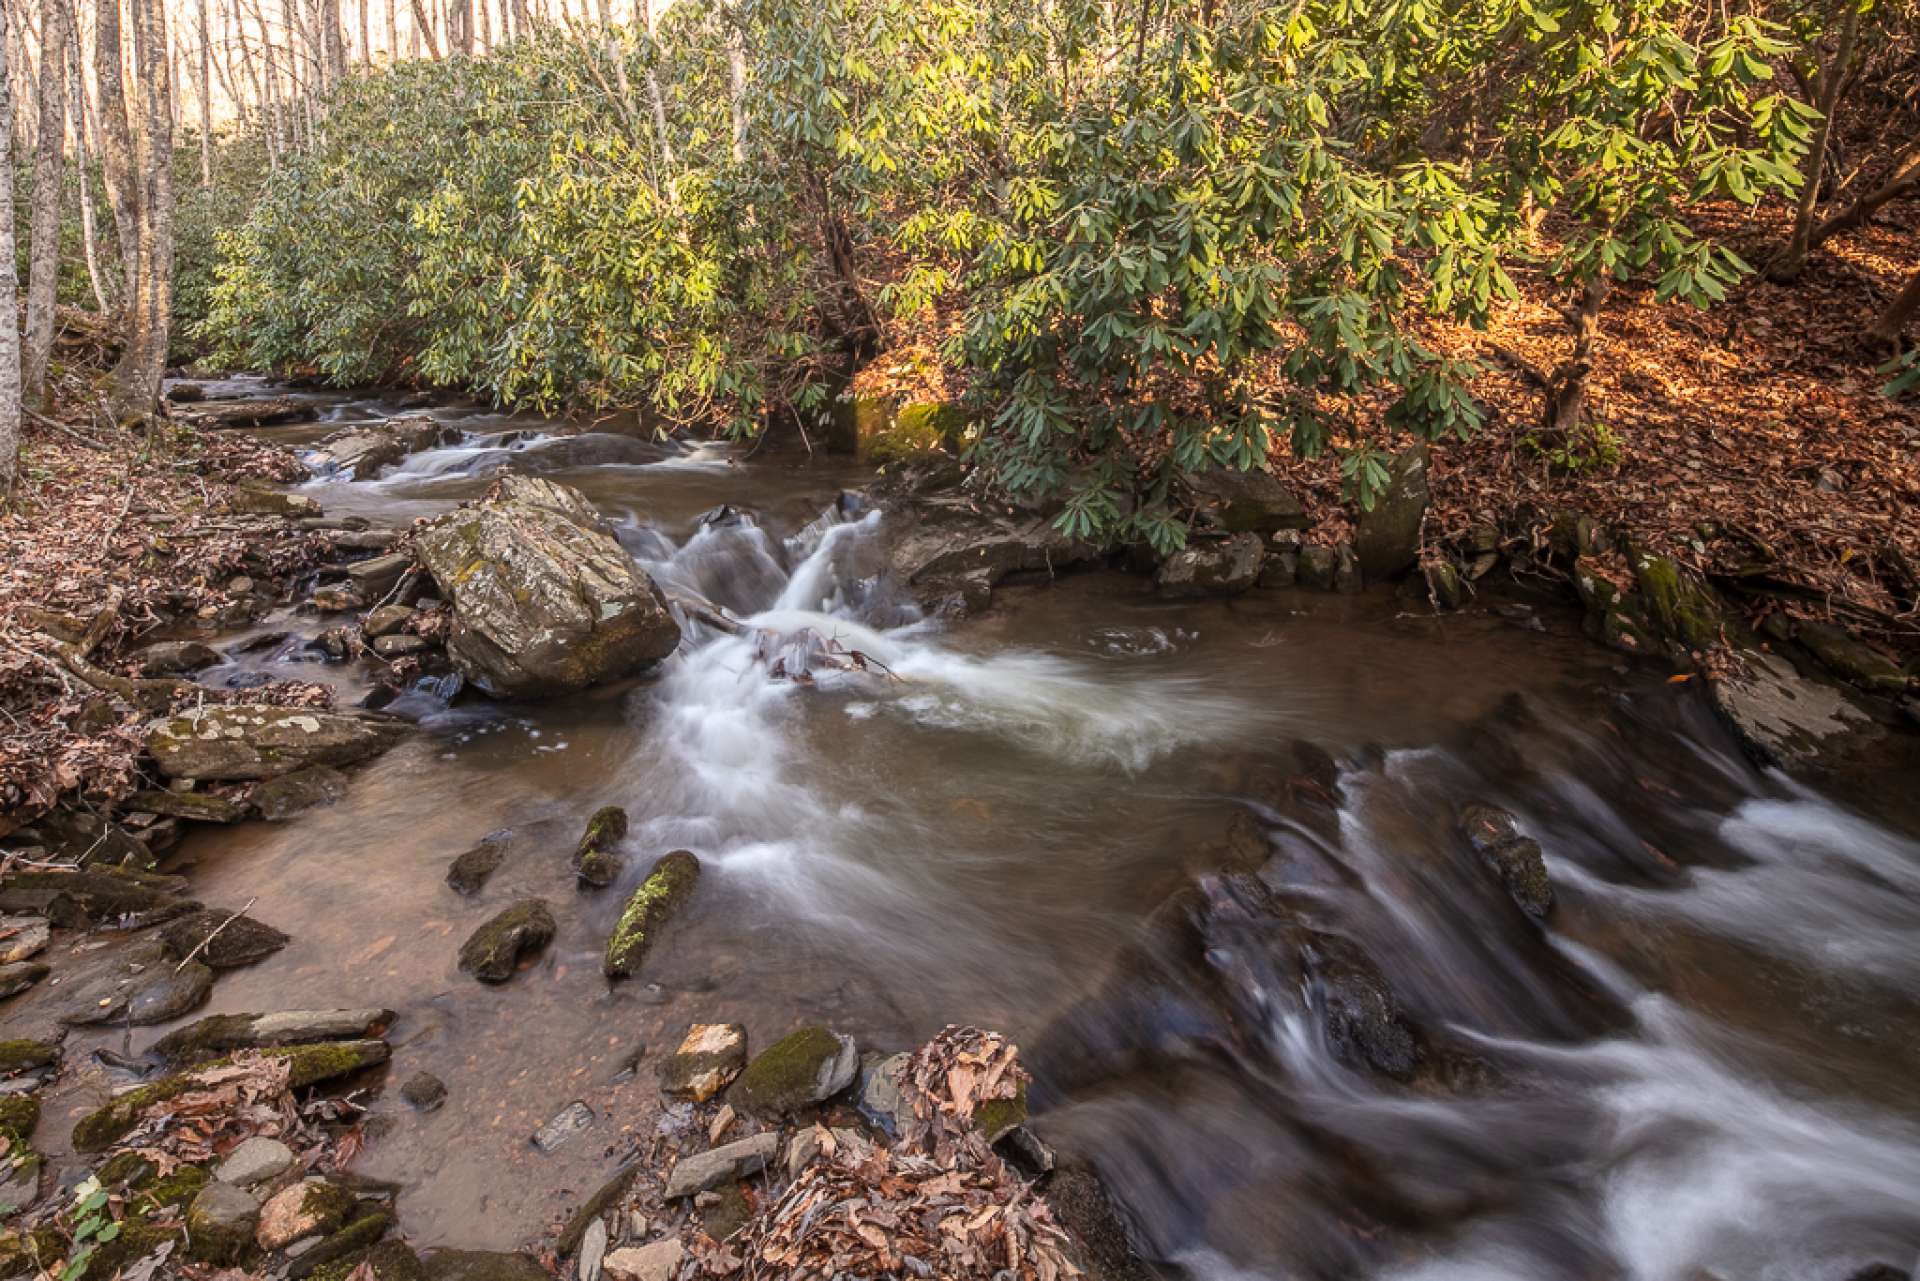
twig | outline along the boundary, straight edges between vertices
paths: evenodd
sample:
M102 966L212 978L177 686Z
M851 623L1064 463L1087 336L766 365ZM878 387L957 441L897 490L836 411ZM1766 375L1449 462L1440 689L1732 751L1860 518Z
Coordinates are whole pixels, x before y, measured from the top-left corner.
M21 413L40 425L61 433L88 447L105 452L112 452L112 445L74 429L34 410L23 406Z
M176 966L174 973L178 973L197 956L227 927L253 907L257 901L257 896L249 899L242 908L232 914L218 926L207 934Z

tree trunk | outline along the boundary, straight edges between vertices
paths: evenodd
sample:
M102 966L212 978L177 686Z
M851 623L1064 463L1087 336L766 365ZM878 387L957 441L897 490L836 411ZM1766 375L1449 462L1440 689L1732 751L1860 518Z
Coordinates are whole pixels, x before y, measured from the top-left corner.
M71 32L67 55L75 156L77 161L83 252L93 295L103 321L110 323L114 314L99 257L98 238L89 162L95 151L89 127L83 63L77 22Z
M1542 428L1546 441L1563 446L1575 441L1585 422L1585 399L1592 370L1592 361L1600 332L1600 314L1611 289L1611 282L1603 277L1587 283L1572 321L1576 341L1569 358L1554 370L1547 383Z
M54 309L59 263L59 248L66 133L66 78L63 72L70 19L65 0L41 0L42 49L36 149L31 214L29 277L21 381L25 404L44 409L48 402L48 377L54 330Z
M389 63L396 62L399 56L398 23L398 0L387 0L385 8L385 22L386 56ZM363 3L371 3L371 0L362 0Z
M1912 191L1920 188L1920 155L1909 156L1879 188L1859 198L1845 210L1826 219L1815 228L1810 239L1810 249L1817 248L1834 236L1864 225L1884 206Z
M431 25L425 7L425 0L411 0L417 56L419 44L423 42L428 56L437 60L441 56L434 39Z
M737 164L745 164L748 122L746 108L747 62L737 12L727 8L722 13L722 21L727 24L726 46L728 55L731 124L732 128L732 159ZM652 0L643 0L651 6Z
M470 57L474 51L474 25L473 0L447 0L447 11L449 46L452 51Z
M324 65L323 87L330 89L339 84L346 74L347 58L344 32L341 19L340 0L320 0L318 18L321 26L320 37L320 52Z
M1779 283L1789 283L1799 277L1810 251L1810 240L1832 129L1848 67L1852 60L1860 21L1860 7L1856 0L1843 0L1845 14L1838 50L1823 79L1817 105L1822 115L1816 127L1804 169L1793 231L1788 246L1767 268L1769 278Z
M123 65L124 55L120 0L100 0L96 13L94 70L98 102L97 114L105 188L115 224L122 264L121 326L127 322L135 305L138 248L135 217L135 173Z
M0 299L9 300L9 305L0 308L0 498L11 494L16 476L21 423L20 350L17 314L10 302L18 293L14 218L0 218ZM0 209L13 210L13 144L15 115L11 91L12 74L3 50L8 43L9 5L0 5Z
M211 47L207 0L197 0L197 21L199 44L197 89L200 109L200 152L201 184L203 188L211 186L212 153L211 144L212 122L211 89Z
M1904 287L1869 328L1869 337L1877 342L1889 345L1897 345L1906 327L1920 311L1920 269L1909 278Z
M130 289L129 323L123 355L111 375L109 397L111 412L121 424L150 420L156 411L169 346L172 299L174 195L172 185L173 143L170 75L164 0L132 0L133 42L140 103L135 150L138 230L136 286Z

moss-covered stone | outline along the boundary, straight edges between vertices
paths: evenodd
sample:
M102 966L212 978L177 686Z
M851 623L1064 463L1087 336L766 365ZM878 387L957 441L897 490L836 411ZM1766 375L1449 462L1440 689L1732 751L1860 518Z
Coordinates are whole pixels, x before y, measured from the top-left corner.
M381 1208L368 1206L361 1208L345 1225L296 1258L289 1267L287 1275L295 1281L302 1281L325 1265L351 1257L364 1256L395 1224L393 1213Z
M700 872L699 860L689 851L679 850L662 857L629 899L608 941L603 961L603 972L610 979L628 978L637 972L657 933L694 887Z
M976 1106L972 1118L975 1129L990 1143L996 1142L1016 1127L1025 1123L1029 1115L1026 1081L1021 1081L1013 1098L985 1100Z
M134 1128L144 1111L199 1086L198 1072L185 1072L134 1088L83 1118L74 1128L71 1145L79 1152L101 1152ZM290 1060L289 1084L297 1089L384 1062L391 1052L386 1042L377 1040L268 1048L261 1053Z
M816 1024L794 1031L753 1058L729 1091L727 1100L741 1111L761 1115L787 1114L826 1100L850 1084L858 1070L858 1057L852 1041Z
M550 942L557 929L549 907L539 899L527 899L516 903L496 915L477 929L461 947L458 958L459 968L484 982L499 983L511 978L523 953L537 952Z
M51 1064L58 1060L59 1047L51 1043L28 1039L0 1040L0 1077L10 1076L22 1071Z
M135 1184L136 1199L134 1203L142 1213L151 1213L188 1203L209 1183L211 1177L203 1167L185 1165L164 1176L149 1177Z
M422 1270L424 1281L553 1281L535 1259L525 1254L454 1250L438 1250L423 1261Z
M255 1251L254 1233L259 1219L259 1204L251 1194L225 1183L214 1183L197 1193L187 1211L188 1253L195 1260L221 1267L240 1267Z
M116 1276L127 1264L144 1257L177 1236L178 1226L162 1226L131 1219L122 1221L120 1234L112 1241L99 1246L84 1268L72 1281L105 1281Z
M753 1208L738 1182L730 1182L713 1190L718 1200L702 1207L699 1211L703 1230L716 1241L724 1241L731 1237L749 1222L753 1215Z
M40 1115L40 1106L36 1098L24 1095L0 1096L0 1134L5 1134L21 1141L31 1137L37 1125Z
M617 806L608 806L600 809L591 817L573 855L572 866L580 886L597 889L607 887L618 879L623 864L616 847L628 832L628 818L625 810Z
M202 909L181 917L163 928L159 936L170 954L180 960L191 957L213 969L235 968L253 963L283 948L290 939L281 931L245 916L226 911Z
M1897 664L1890 659L1836 627L1816 621L1803 621L1796 627L1796 639L1826 667L1840 677L1868 689L1889 693L1898 693L1906 688L1907 677Z
M0 1280L54 1272L64 1256L64 1244L51 1227L41 1227L29 1233L8 1233L0 1236Z
M421 1262L411 1247L398 1240L384 1240L364 1251L332 1260L313 1269L308 1281L345 1281L363 1262L377 1281L424 1281L425 1274Z
M1660 635L1691 651L1709 648L1721 639L1727 620L1717 597L1708 587L1683 570L1671 559L1637 546L1630 549L1628 559L1650 621Z

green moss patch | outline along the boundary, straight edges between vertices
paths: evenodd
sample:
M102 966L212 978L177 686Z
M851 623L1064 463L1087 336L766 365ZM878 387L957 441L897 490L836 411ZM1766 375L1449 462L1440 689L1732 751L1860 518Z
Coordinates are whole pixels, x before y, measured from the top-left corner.
M0 1076L10 1076L19 1072L53 1063L59 1056L59 1047L50 1043L27 1039L0 1040Z
M607 806L597 811L589 821L573 856L572 866L581 887L605 888L617 880L623 865L616 848L628 831L627 813L618 806Z
M657 933L697 883L700 870L698 859L690 852L682 850L670 853L661 859L629 899L608 941L603 962L603 971L609 979L629 978L638 971Z

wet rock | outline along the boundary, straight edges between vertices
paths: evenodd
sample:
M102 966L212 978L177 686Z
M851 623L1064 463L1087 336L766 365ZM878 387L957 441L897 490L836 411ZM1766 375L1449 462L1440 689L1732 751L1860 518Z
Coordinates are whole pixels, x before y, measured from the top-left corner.
M195 711L151 723L147 733L147 749L169 777L198 780L253 780L273 778L315 765L342 766L369 759L393 746L405 731L405 723L396 718L364 711L326 711L255 704L198 707Z
M1242 470L1216 466L1188 480L1188 484L1198 503L1214 525L1231 533L1252 532L1265 535L1281 529L1304 529L1309 522L1300 501L1276 478L1266 470Z
M418 452L457 440L460 434L456 429L426 417L395 418L383 423L355 427L326 437L305 460L318 475L335 474L352 481L365 481L377 477L381 471Z
M418 611L408 606L395 604L381 605L370 612L363 626L366 635L375 638L393 635L402 632Z
M1045 516L1011 516L982 511L970 500L958 495L924 497L890 519L886 553L892 573L925 605L957 605L963 612L981 607L990 600L993 587L1013 573L1054 573L1098 560L1101 551L1096 545L1067 537Z
M1740 655L1743 669L1709 679L1708 690L1714 709L1752 758L1762 765L1793 769L1818 763L1822 756L1850 737L1873 728L1872 717L1840 689L1802 678L1784 658L1771 654L1747 650Z
M672 654L680 633L661 593L620 546L588 500L577 491L545 480L511 476L502 479L479 505L453 513L423 531L418 538L420 560L454 608L447 650L456 670L482 690L497 697L520 697L576 690L635 672Z
M663 1196L667 1200L683 1199L732 1181L758 1173L774 1160L779 1150L780 1140L778 1133L768 1131L701 1153L684 1157L675 1164L668 1176Z
M315 609L324 613L343 613L363 609L366 604L365 597L350 588L337 586L316 589L309 598Z
M747 1061L747 1036L741 1024L693 1024L676 1050L659 1063L658 1077L662 1091L669 1095L703 1103L714 1097L740 1074Z
M1370 1068L1396 1080L1409 1080L1419 1062L1419 1045L1383 973L1358 947L1342 937L1313 932L1302 950L1302 958L1314 985L1317 1008L1336 1056L1353 1066Z
M153 789L132 794L125 802L129 810L144 811L177 818L210 823L231 823L240 821L246 814L246 807L222 797L199 791L186 792L163 789Z
M392 550L400 540L400 534L395 530L381 529L355 528L332 533L328 541L336 551L380 553Z
M603 973L610 979L628 978L636 973L659 932L697 883L701 865L692 853L680 849L662 857L629 899L609 938L603 959Z
M42 951L50 940L50 926L46 918L36 915L21 914L17 915L0 915L0 965L9 965L24 961Z
M514 833L509 829L502 829L484 837L476 846L455 858L449 866L445 882L456 891L466 896L477 893L503 862L513 845Z
M1378 494L1371 510L1363 510L1359 515L1354 545L1359 571L1368 579L1392 579L1412 568L1417 561L1422 526L1429 500L1428 471L1428 446L1418 441L1395 456L1389 465L1389 479L1384 491Z
M752 1205L738 1182L729 1182L714 1190L701 1194L695 1199L701 1228L710 1237L717 1241L727 1241L751 1221L753 1214Z
M1339 558L1334 549L1321 544L1306 544L1299 553L1299 580L1302 586L1330 592L1334 587Z
M901 1091L900 1083L911 1059L910 1053L900 1052L878 1061L868 1072L862 1087L860 1099L861 1110L890 1136L897 1138L914 1120L913 1110Z
M190 1256L198 1261L221 1267L238 1267L251 1254L261 1217L261 1206L254 1196L232 1182L215 1181L207 1184L198 1192L189 1206L186 1217Z
M858 1054L853 1040L817 1025L796 1030L753 1058L728 1092L728 1100L740 1111L758 1115L790 1113L827 1100L851 1085L858 1071Z
M1442 611L1454 611L1464 607L1467 597L1467 588L1458 570L1450 560L1436 558L1416 579L1424 584L1427 597L1435 609Z
M1154 1281L1156 1275L1134 1251L1125 1221L1097 1176L1089 1167L1074 1165L1058 1170L1047 1182L1043 1196L1054 1216L1073 1238L1078 1263L1097 1281Z
M1482 861L1498 878L1509 895L1530 916L1544 919L1553 905L1553 890L1545 867L1543 851L1538 843L1519 834L1512 815L1491 806L1470 805L1462 813L1461 830Z
M212 971L198 962L177 962L159 939L147 939L136 945L102 958L91 972L71 985L62 1001L61 1023L72 1025L90 1025L108 1022L145 1026L171 1020L203 1003L212 985Z
M1265 550L1262 538L1257 533L1236 533L1226 540L1191 544L1167 559L1156 572L1156 587L1161 596L1188 597L1238 594L1252 589L1259 580Z
M160 676L190 674L223 661L219 653L203 643L189 640L156 643L142 648L134 654L134 660L145 676Z
M422 1260L424 1281L554 1281L549 1273L532 1257L525 1254L455 1250L439 1250Z
M413 558L404 552L392 552L351 563L344 568L350 587L365 599L372 600L385 596L398 584L401 577L413 567Z
M421 636L409 634L397 634L374 638L371 645L374 652L382 658L390 661L423 653L431 648L430 642Z
M597 811L590 819L572 857L572 866L579 884L584 887L604 888L614 883L624 866L616 849L628 830L628 818L625 810L617 806L606 806Z
M364 1257L396 1223L395 1217L389 1210L363 1204L353 1209L344 1225L299 1254L288 1266L287 1275L290 1281L301 1281L322 1271L347 1260Z
M1895 662L1837 628L1817 621L1801 621L1795 629L1795 638L1832 672L1844 679L1866 688L1885 693L1899 693L1907 687L1907 677Z
M30 1039L20 1038L0 1041L0 1077L11 1077L17 1074L57 1063L59 1056L59 1047L52 1043Z
M594 1218L583 1235L577 1259L576 1274L578 1281L598 1281L608 1245L608 1232L604 1220Z
M1293 587L1299 579L1300 556L1297 550L1283 550L1270 553L1263 563L1258 582L1260 588L1273 589Z
M222 1183L248 1188L269 1182L293 1168L296 1158L295 1154L285 1143L270 1137L255 1135L245 1140L228 1155L216 1169L215 1178Z
M1361 568L1357 557L1351 545L1343 543L1337 548L1333 581L1334 590L1343 594L1353 594L1361 591L1364 584Z
M604 1273L611 1281L672 1281L677 1275L686 1254L678 1239L668 1239L641 1246L624 1247L607 1254L603 1264Z
M251 792L251 803L260 817L271 822L284 821L312 808L330 805L343 798L349 790L348 778L338 770L325 765L314 765L263 781Z
M0 965L0 999L6 999L24 992L43 979L51 972L48 965L36 962L26 961Z
M1659 635L1688 650L1706 649L1721 640L1727 619L1717 596L1705 585L1671 559L1635 545L1629 549L1628 560L1650 620Z
M583 1102L576 1100L547 1121L532 1135L531 1142L541 1152L550 1153L558 1149L592 1125L595 1115Z
M563 1258L571 1255L579 1248L590 1227L610 1211L615 1210L630 1188L643 1167L640 1162L633 1162L619 1170L576 1210L563 1227L556 1241L557 1253Z
M307 1178L279 1192L261 1208L254 1241L265 1251L281 1250L301 1239L334 1231L345 1222L355 1203L355 1198L348 1189L319 1178Z
M200 907L200 903L176 897L187 883L181 878L154 875L127 868L97 867L81 871L22 870L0 876L0 912L42 914L56 927L82 929L110 925L137 928L163 923Z
M392 1010L371 1008L331 1010L297 1010L263 1014L247 1013L211 1015L168 1034L148 1050L172 1067L219 1056L235 1050L299 1046L323 1042L365 1043L377 1030L391 1023L395 1016Z
M458 963L460 969L485 982L500 983L511 978L522 955L536 954L550 942L557 930L549 907L541 900L529 899L518 902L499 913L476 930L460 948Z
M438 1109L444 1102L447 1092L446 1084L435 1075L424 1071L413 1074L401 1087L401 1097L412 1106L423 1112L430 1112Z
M236 968L254 963L280 950L289 942L288 935L246 916L214 909L202 909L168 924L158 935L169 955L185 961L190 956L213 969Z
M112 1145L136 1126L144 1110L203 1086L195 1072L183 1072L133 1088L82 1118L72 1131L73 1150L84 1153L98 1152ZM386 1061L391 1049L384 1041L372 1040L269 1048L260 1051L268 1056L285 1058L289 1064L289 1084L299 1088L342 1077Z

